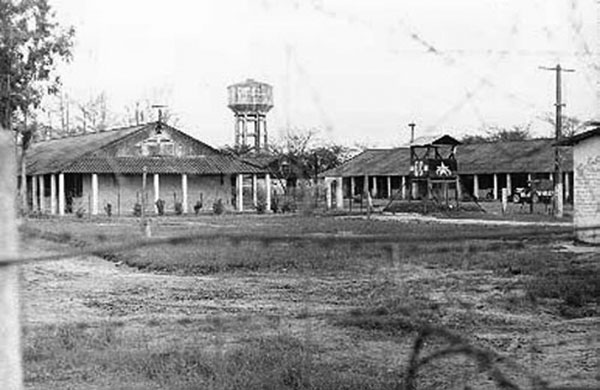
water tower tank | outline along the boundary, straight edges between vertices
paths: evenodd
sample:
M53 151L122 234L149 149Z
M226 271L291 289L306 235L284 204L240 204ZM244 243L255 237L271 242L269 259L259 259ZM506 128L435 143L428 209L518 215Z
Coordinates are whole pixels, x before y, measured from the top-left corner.
M234 112L235 118L235 146L240 147L244 146L258 152L266 148L268 142L266 120L266 114L273 106L273 87L266 83L256 81L252 79L248 79L244 82L235 84L228 86L228 107Z

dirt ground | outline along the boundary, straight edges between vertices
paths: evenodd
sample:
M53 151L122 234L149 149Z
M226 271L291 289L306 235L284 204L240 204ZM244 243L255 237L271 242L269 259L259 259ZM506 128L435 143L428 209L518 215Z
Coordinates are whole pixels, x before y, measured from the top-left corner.
M283 332L310 340L319 345L319 362L334 362L339 366L367 365L383 372L399 374L404 369L415 335L384 335L336 325L330 320L359 304L360 295L369 295L379 283L392 283L399 286L399 293L416 290L439 304L446 323L453 323L472 342L508 357L500 366L525 389L532 386L532 375L536 375L553 386L566 385L600 388L600 317L568 320L542 310L514 310L508 305L498 303L498 299L508 291L517 297L520 292L510 289L512 279L499 277L485 271L452 271L425 265L396 263L361 276L340 274L320 276L262 272L201 276L151 273L94 257L22 265L22 316L26 334L42 334L49 327L62 324L118 322L124 331L136 335L150 345L169 345L201 344L210 349L226 349L244 342L246 338ZM421 379L426 388L463 388L467 383L474 388L496 388L487 375L467 368L464 360L434 363L433 376ZM152 383L142 383L133 377L128 382L122 378L106 378L89 382L65 379L43 380L32 376L26 363L26 385L28 389L88 388L154 388ZM26 255L46 254L65 248L59 244L32 238L25 243Z

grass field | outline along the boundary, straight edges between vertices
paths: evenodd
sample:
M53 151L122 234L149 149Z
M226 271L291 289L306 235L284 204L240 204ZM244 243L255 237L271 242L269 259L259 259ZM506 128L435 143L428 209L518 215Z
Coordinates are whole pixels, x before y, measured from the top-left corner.
M495 367L524 389L539 379L551 384L599 387L597 328L600 324L600 254L559 251L561 244L571 239L569 234L542 227L504 227L367 220L354 218L249 215L193 218L166 218L153 220L154 239L218 233L215 237L133 248L141 234L134 219L56 220L31 220L22 225L25 244L32 255L110 244L132 245L132 249L90 257L25 265L23 280L26 385L32 389L84 388L89 389L402 389L417 333L437 326L461 336L462 353L430 361L415 377L418 388L493 388ZM457 341L437 333L423 344L424 355L446 347L455 348ZM376 235L394 237L395 246L369 242ZM492 366L481 363L485 356L491 357Z

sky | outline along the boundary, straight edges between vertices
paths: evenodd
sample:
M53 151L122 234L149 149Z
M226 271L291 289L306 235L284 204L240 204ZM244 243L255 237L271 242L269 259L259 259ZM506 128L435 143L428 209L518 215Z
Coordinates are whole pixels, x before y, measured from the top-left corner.
M86 101L102 92L107 95L110 110L123 115L126 106L141 101L167 105L176 117L178 128L215 146L234 143L234 116L227 106L227 86L251 78L273 85L275 105L266 117L272 141L291 131L318 130L321 139L351 146L390 147L406 144L410 138L408 123L415 122L417 135L448 134L458 136L481 133L486 126L510 127L531 124L533 136L551 136L554 128L542 119L555 111L555 73L538 68L559 64L576 72L563 74L564 113L585 120L599 118L599 16L595 0L197 0L49 0L60 22L76 27L76 40L71 63L59 66L64 90L73 101Z

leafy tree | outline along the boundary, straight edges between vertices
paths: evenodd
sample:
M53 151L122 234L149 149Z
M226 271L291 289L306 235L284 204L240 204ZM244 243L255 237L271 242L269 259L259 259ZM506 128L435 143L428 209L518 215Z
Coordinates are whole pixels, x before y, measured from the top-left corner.
M45 93L56 93L60 85L60 79L55 73L57 63L61 60L67 61L71 59L74 31L72 27L64 29L55 21L53 12L47 0L1 0L0 5L0 126L10 130L17 113L21 114L22 124L14 128L16 137L21 145L21 159L24 159L35 129L27 123L31 109L38 107ZM22 185L21 194L24 206L26 204L25 192ZM21 172L23 178L26 172Z
M581 129L585 128L586 124L585 122L577 118L569 116L563 115L562 118L562 137L570 137L576 134ZM550 124L554 129L556 125L556 117L554 113L547 113L542 119L546 122Z
M497 142L518 141L526 140L531 138L530 130L531 124L525 125L516 125L509 129L495 126L489 126L483 129L484 134L472 135L468 135L462 138L461 143L467 144Z

